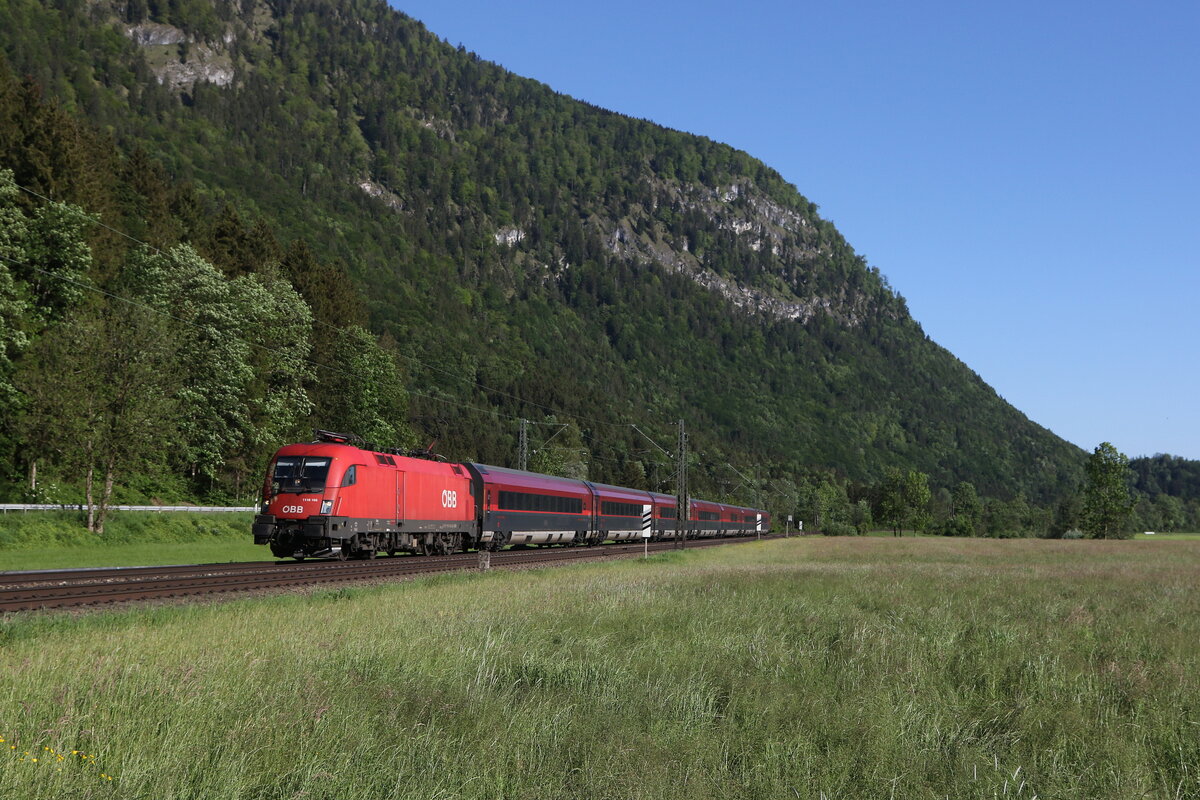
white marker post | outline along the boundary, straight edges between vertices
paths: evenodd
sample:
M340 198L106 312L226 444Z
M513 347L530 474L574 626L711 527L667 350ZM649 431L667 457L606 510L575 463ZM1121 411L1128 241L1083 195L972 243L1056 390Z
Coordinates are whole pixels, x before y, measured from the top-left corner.
M642 525L641 534L644 544L644 558L648 558L648 543L652 534L653 517L652 512L653 510L651 505L642 505Z

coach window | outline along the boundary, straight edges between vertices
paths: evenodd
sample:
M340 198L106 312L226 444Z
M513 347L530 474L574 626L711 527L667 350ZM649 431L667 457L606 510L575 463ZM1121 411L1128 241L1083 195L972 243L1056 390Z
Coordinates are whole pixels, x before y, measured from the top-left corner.
M351 486L356 483L356 465L351 465L346 471L343 478L342 486L343 488Z

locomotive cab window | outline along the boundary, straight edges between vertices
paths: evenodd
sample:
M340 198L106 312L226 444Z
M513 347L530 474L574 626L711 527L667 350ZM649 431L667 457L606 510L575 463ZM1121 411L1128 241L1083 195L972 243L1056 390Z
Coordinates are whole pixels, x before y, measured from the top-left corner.
M356 465L351 465L346 471L343 477L342 484L342 488L353 486L356 482Z
M277 459L273 475L273 488L277 494L281 492L307 493L324 491L326 481L331 461L326 457L313 457L291 456Z

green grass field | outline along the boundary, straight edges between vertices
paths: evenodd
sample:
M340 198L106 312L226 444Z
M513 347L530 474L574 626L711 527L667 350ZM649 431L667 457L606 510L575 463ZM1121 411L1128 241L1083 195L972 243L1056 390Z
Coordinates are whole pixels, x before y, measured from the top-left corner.
M10 754L0 769L0 798L423 798L1169 798L1200 798L1200 543L811 537L564 568L442 577L383 587L105 613L20 615L0 619L0 733Z
M267 547L254 545L248 532L239 539L211 541L79 546L53 548L37 551L20 550L12 551L0 551L0 571L153 565L211 563L269 560L273 558Z
M1195 540L1200 539L1200 533L1189 533L1185 532L1177 533L1155 533L1150 536L1143 532L1141 533L1136 533L1133 538L1137 540Z
M112 512L103 535L98 536L86 531L77 512L12 512L0 515L0 571L240 561L271 559L267 547L253 545L251 534L252 513Z

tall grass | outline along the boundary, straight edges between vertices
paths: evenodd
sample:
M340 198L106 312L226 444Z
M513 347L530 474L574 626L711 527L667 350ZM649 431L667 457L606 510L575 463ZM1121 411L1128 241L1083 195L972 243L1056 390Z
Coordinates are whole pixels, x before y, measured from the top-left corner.
M814 538L728 547L582 567L435 578L390 587L90 615L28 615L0 620L0 734L17 748L0 767L0 797L261 798L535 798L1200 797L1199 543L1083 542ZM95 756L94 760L32 764L18 759L43 748Z

